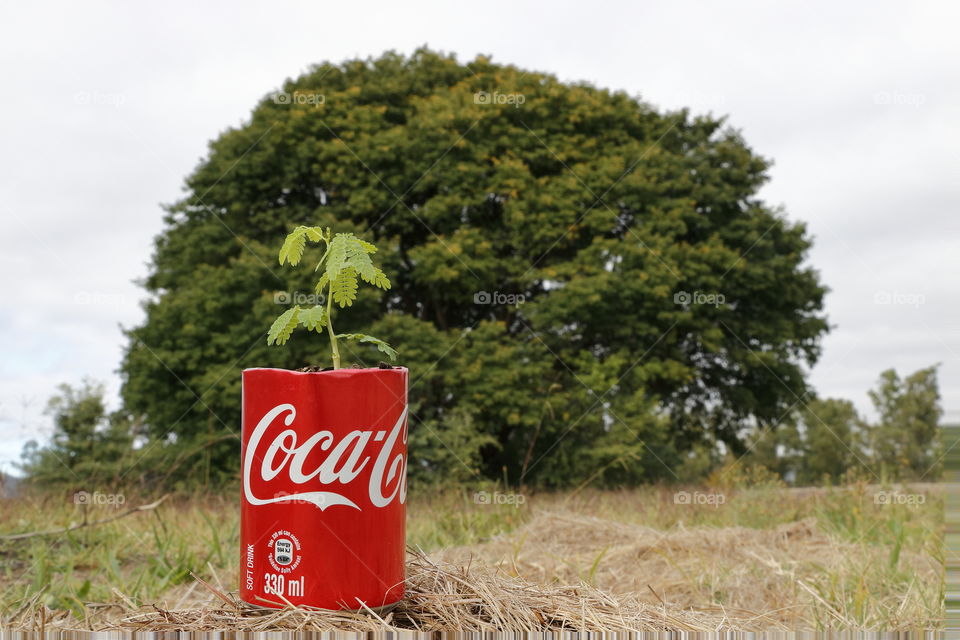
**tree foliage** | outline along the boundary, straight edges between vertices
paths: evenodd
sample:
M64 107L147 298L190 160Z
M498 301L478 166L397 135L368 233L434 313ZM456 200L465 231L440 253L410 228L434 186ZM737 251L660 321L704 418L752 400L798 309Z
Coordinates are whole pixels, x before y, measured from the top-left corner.
M324 100L262 99L247 122L220 135L186 183L186 197L168 207L147 280L146 321L131 330L122 368L124 405L142 418L154 440L199 438L239 429L239 370L246 366L298 367L325 361L328 349L317 341L290 341L286 350L268 350L263 332L277 314L275 298L315 292L309 274L277 270L273 240L298 223L337 228L376 241L389 292L367 287L356 292L347 332L377 334L400 348L411 373L411 473L436 479L449 473L551 486L670 478L690 448L720 442L742 452L745 426L774 424L806 390L802 365L815 362L826 323L822 313L824 288L805 260L811 242L807 231L756 196L770 167L722 119L659 111L632 96L476 58L468 64L425 49L407 57L390 52L376 59L320 64L283 86L283 95L321 94ZM227 471L236 465L237 452L225 448L220 462ZM371 352L347 349L345 360L367 362ZM300 255L302 237L286 249L288 257ZM496 95L523 95L524 101L498 101ZM500 304L504 294L523 304Z
M869 476L872 458L866 447L865 435L866 423L858 414L852 402L844 399L828 398L824 399L814 398L800 407L784 429L780 430L777 441L782 445L781 460L773 469L792 480L797 484L808 485L824 482L837 483L852 469L860 469L862 476Z
M132 465L134 432L130 420L120 412L108 413L104 399L105 391L102 384L85 379L79 387L61 384L56 394L49 399L45 413L53 419L53 433L48 445L40 448L35 440L26 445L21 468L34 485L45 487L69 486L78 489L90 490L119 481L124 472L124 464Z
M942 444L940 436L940 421L942 414L936 367L928 367L901 379L893 368L883 372L876 387L869 395L879 416L878 422L870 428L867 435L869 446L876 462L886 473L905 480L937 480L942 470Z
M781 429L755 432L748 457L749 463L763 466L796 484L807 485L825 482L835 483L851 477L863 478L870 482L893 481L937 481L942 471L942 443L940 421L942 411L935 367L921 369L902 379L893 369L882 372L875 388L867 392L879 417L874 422L859 415L851 401L832 398L814 398L801 404L785 419Z

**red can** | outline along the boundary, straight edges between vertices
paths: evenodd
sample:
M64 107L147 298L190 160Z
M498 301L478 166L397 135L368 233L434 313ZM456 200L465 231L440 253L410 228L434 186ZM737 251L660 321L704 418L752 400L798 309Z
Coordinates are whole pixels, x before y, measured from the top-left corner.
M278 608L290 604L329 609L378 609L399 602L404 592L408 369L396 367L384 369L341 369L314 373L265 368L243 370L241 538L240 597L251 605Z

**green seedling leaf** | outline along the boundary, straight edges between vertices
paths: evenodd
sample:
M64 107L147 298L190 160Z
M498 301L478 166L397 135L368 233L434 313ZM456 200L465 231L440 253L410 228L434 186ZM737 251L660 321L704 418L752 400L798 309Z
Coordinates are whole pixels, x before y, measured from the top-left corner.
M269 330L267 340L268 345L275 344L280 345L285 344L290 337L298 322L298 316L300 311L300 307L295 305L280 315L274 322Z
M357 273L352 267L348 267L341 270L330 286L333 299L341 308L352 305L357 296L358 283L357 282Z
M384 341L378 338L364 334L354 333L349 334L337 334L337 338L359 342L372 344L376 346L378 350L388 356L392 363L396 361L398 355L397 351Z
M292 266L296 266L300 261L304 251L306 240L305 227L296 227L286 238L279 252L279 261L282 266L285 261L290 263Z
M299 316L300 324L309 330L315 330L319 333L322 328L326 326L327 320L327 313L326 308L322 305L317 305L313 307L302 311Z
M329 279L325 271L317 283L315 287L315 293L320 294L322 293L329 283Z
M386 274L374 264L370 256L377 252L376 246L349 233L338 233L334 236L329 228L301 226L297 227L287 235L279 251L280 265L287 263L295 267L302 261L307 241L325 244L325 251L314 269L321 273L314 290L317 294L326 294L325 303L306 309L295 306L281 314L270 327L267 339L268 345L284 345L297 327L302 325L306 330L320 332L326 326L330 338L332 358L335 369L341 367L337 340L344 339L373 344L394 362L398 353L388 344L380 339L362 334L335 334L332 324L332 307L335 302L341 309L352 306L357 299L360 280L383 290L389 290L392 284Z

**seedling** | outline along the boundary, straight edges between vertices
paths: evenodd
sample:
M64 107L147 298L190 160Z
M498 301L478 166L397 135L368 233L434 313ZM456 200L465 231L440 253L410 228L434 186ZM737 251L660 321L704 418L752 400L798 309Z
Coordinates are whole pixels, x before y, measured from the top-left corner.
M325 302L306 309L296 305L281 314L270 327L267 338L267 345L284 345L298 326L321 333L325 326L329 336L334 369L340 369L340 356L338 345L340 339L373 344L392 361L396 360L397 352L386 342L375 337L357 333L335 334L332 322L333 302L342 308L351 306L356 299L358 288L358 278L383 290L388 290L391 286L389 280L382 270L374 265L370 256L378 250L374 245L358 238L351 233L339 233L334 236L329 228L298 226L286 238L279 252L280 265L287 263L296 267L302 260L307 241L324 244L325 251L313 271L324 270L315 287L315 294L327 293Z

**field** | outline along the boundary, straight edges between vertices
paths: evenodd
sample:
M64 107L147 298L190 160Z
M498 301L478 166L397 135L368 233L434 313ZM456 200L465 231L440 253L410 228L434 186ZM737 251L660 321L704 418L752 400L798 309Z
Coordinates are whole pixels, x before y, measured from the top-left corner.
M0 540L0 613L7 628L139 629L272 628L470 630L604 629L669 630L875 629L908 630L937 628L943 616L943 500L935 486L888 488L863 485L821 489L789 489L772 485L722 489L654 487L625 491L513 494L490 486L485 492L414 490L409 501L408 540L411 547L407 600L386 617L286 611L264 617L239 610L233 603L239 559L237 496L171 496L153 508L64 533ZM122 506L76 506L70 497L48 495L0 501L0 534L43 532L122 515L130 508L157 498L128 496Z

